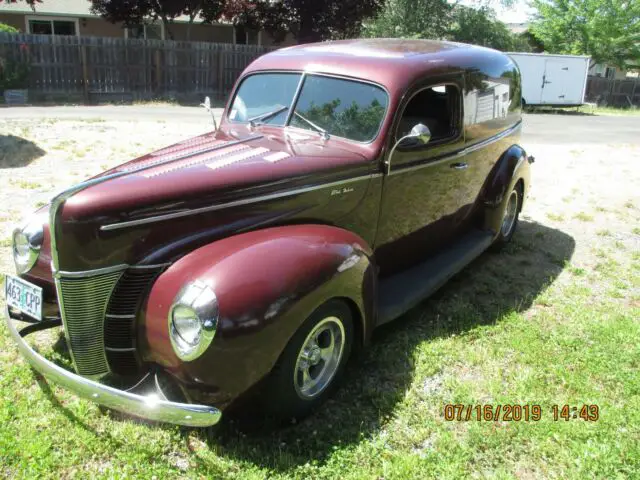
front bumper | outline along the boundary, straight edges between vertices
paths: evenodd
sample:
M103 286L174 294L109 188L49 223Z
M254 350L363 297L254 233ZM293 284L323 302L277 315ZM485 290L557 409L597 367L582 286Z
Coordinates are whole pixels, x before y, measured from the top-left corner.
M41 356L29 346L22 336L31 332L21 334L17 329L7 306L5 312L9 331L21 353L29 362L33 368L57 384L73 392L79 396L85 398L103 406L145 419L194 427L204 427L217 424L221 417L221 412L217 409L210 406L172 402L159 399L154 396L144 396L111 387L86 378L64 369Z

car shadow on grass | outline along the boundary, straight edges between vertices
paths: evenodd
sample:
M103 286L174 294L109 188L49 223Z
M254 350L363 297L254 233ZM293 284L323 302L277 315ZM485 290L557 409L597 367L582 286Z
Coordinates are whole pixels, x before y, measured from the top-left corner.
M413 359L416 348L422 343L459 334L479 326L496 324L506 313L524 311L530 307L538 295L558 276L572 256L575 248L575 239L561 231L535 222L521 221L512 242L500 253L484 253L434 295L396 321L377 330L371 344L348 369L342 386L320 410L299 424L281 428L264 428L248 431L226 415L218 426L202 430L184 430L185 442L190 446L190 437L194 435L206 443L218 455L283 472L309 462L325 463L334 449L356 444L372 437L383 428L412 383L414 375ZM194 451L193 459L210 468L216 468Z

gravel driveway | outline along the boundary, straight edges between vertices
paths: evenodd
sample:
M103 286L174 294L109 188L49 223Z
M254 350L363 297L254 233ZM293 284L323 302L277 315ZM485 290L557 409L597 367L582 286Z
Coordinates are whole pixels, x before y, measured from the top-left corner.
M19 219L47 201L55 191L143 153L210 130L211 123L206 112L199 108L177 107L45 107L0 109L0 257L0 272L13 272L9 241L12 228ZM640 225L640 117L626 117L559 115L525 115L522 144L536 159L532 174L532 190L523 217L561 230L575 238L576 248L572 263L578 267L598 262L600 249L614 241L622 249L640 250L640 233L635 225Z

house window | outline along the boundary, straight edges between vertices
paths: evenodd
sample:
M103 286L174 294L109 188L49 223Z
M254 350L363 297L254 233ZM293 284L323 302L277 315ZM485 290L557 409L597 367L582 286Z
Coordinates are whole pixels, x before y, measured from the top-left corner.
M78 34L77 27L77 20L38 19L28 19L28 30L30 34L53 35L61 35L74 36Z
M160 40L164 39L164 29L162 24L144 24L131 27L125 29L125 37L128 38L146 39L155 40Z
M615 78L616 70L616 68L614 67L607 67L606 70L606 75L605 73L606 78L611 79Z

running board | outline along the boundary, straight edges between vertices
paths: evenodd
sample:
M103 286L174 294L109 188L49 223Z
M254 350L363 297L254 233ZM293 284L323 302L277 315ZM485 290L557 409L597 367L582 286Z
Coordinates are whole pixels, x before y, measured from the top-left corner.
M377 325L381 325L397 318L417 305L443 285L452 277L487 249L491 244L495 234L491 232L475 230L460 239L448 249L428 260L405 271L384 279L380 280L379 289L378 320Z

